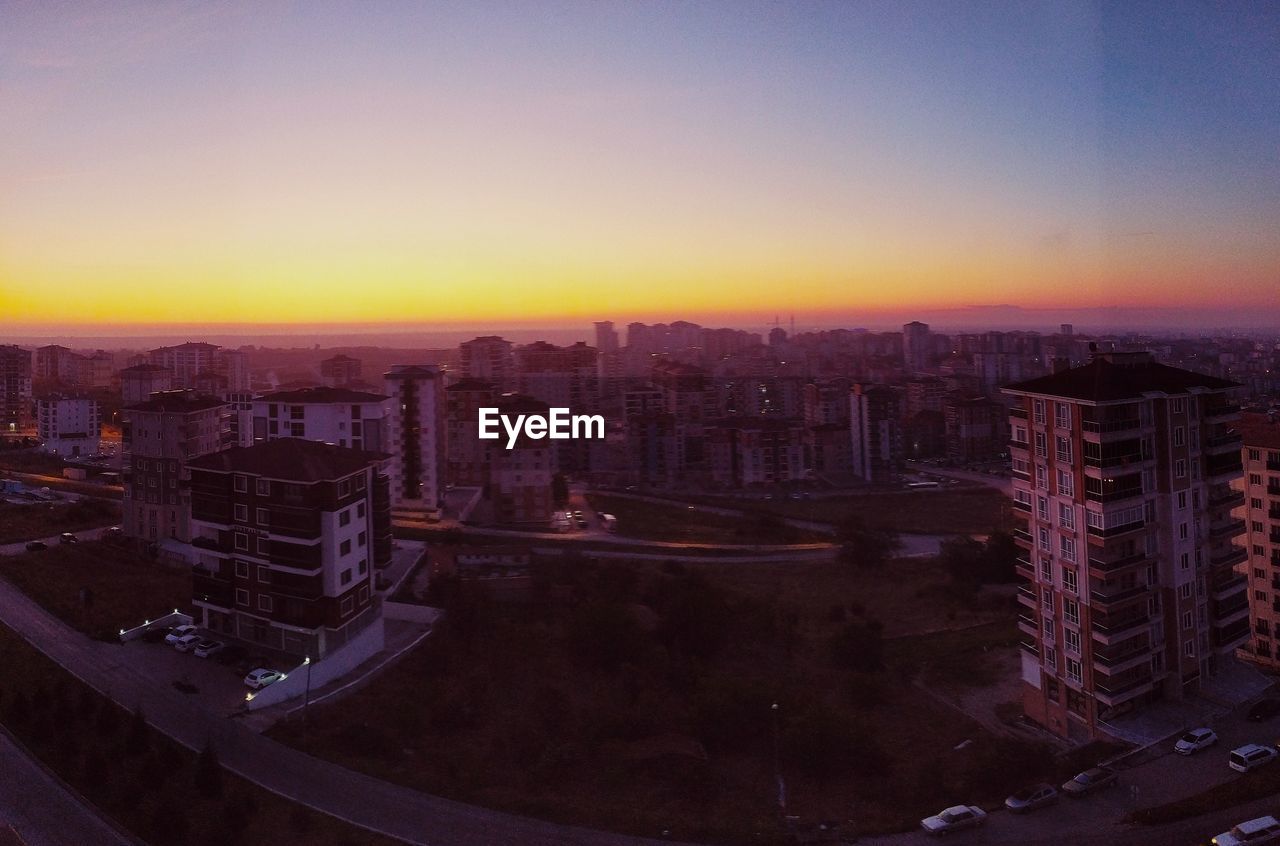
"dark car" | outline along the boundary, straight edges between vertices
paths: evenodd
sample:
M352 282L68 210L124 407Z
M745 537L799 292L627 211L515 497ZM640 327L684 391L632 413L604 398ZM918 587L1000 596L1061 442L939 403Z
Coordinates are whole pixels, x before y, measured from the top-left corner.
M1254 722L1260 722L1268 720L1280 713L1280 699L1263 699L1251 707L1247 715L1248 720Z
M41 541L30 541L26 543L25 547L27 551L39 551L47 549L47 545Z
M68 532L60 535L59 541L63 544L75 544L79 542L77 536L72 533Z
M1062 785L1061 791L1071 797L1080 797L1115 784L1117 779L1117 773L1109 768L1095 767L1079 774L1069 781Z

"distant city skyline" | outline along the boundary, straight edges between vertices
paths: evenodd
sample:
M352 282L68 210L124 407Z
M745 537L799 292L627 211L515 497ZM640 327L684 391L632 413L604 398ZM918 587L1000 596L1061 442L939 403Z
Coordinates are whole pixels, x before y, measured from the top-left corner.
M0 332L33 336L85 326L158 327L175 324L571 325L604 318L764 324L776 313L812 325L880 326L978 303L1013 303L1028 309L1181 310L1187 325L1280 325L1274 293L1280 286L1280 7L1268 4L599 4L388 3L370 6L260 4L0 4L0 109L10 130L0 138Z

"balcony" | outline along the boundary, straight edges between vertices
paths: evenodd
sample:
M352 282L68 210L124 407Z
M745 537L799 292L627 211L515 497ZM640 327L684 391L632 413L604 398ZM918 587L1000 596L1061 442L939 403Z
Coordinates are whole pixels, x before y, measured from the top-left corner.
M1210 493L1207 500L1208 505L1211 509L1229 507L1235 507L1244 503L1245 499L1245 494L1241 491L1237 491L1229 489L1223 492Z
M1021 639L1019 642L1019 647L1030 654L1038 657L1039 651L1037 644L1034 640L1029 641L1025 639Z
M1028 513L1032 510L1032 506L1030 502L1024 502L1016 499L1012 501L1013 507L1017 509Z
M1226 420L1237 417L1240 413L1241 409L1239 405L1228 403L1221 403L1213 405L1206 405L1203 412L1204 419L1207 421Z
M1146 663L1149 659L1152 652L1152 646L1146 638L1136 638L1120 643L1111 648L1095 647L1092 654L1094 668L1100 668L1112 674L1118 674Z
M1092 633L1094 639L1110 645L1131 636L1150 625L1150 618L1145 614L1128 614L1117 617L1112 617L1104 615L1095 617L1092 623Z
M1230 432L1205 438L1205 449L1210 452L1237 451L1242 447L1243 441L1242 436L1236 432Z
M1243 472L1242 458L1238 451L1234 451L1229 454L1223 455L1211 455L1206 459L1204 473L1206 482L1212 483L1219 482L1228 482L1241 476Z
M1020 556L1015 559L1015 568L1018 573L1030 579L1034 579L1034 568L1031 562L1028 558Z
M1266 462L1266 468L1270 471L1280 471L1280 458L1270 457L1274 454L1269 453Z
M1215 649L1225 652L1239 646L1249 637L1250 628L1247 613L1244 617L1236 617L1229 620L1215 621L1211 629L1211 638Z
M194 568L193 573L192 598L194 602L225 608L231 608L234 603L234 590L232 581L201 568Z
M1086 455L1083 462L1085 467L1100 468L1106 468L1139 464L1145 460L1140 450L1132 450L1118 454L1099 456L1092 456Z
M1232 545L1228 550L1210 554L1210 562L1212 566L1217 567L1233 566L1236 564L1244 562L1248 557L1248 553L1244 548Z
M1017 623L1020 630L1024 633L1038 638L1040 633L1040 626L1038 622L1034 617L1024 614L1020 614Z
M1082 431L1087 434L1093 434L1103 436L1119 433L1130 432L1141 428L1141 420L1137 417L1098 421L1083 420L1081 424Z
M1151 591L1151 585L1143 584L1123 589L1096 589L1090 591L1090 602L1095 609L1102 610L1113 609L1127 602L1145 598Z
M1087 527L1088 534L1095 537L1110 538L1118 536L1143 529L1146 524L1144 519L1140 519L1125 524L1114 526L1109 526L1105 528L1090 526Z
M1229 520L1228 522L1210 526L1209 532L1209 536L1214 539L1235 537L1245 532L1246 528L1246 524L1244 520Z
M1030 533L1024 529L1014 529L1011 533L1015 540L1021 540L1029 545L1033 542Z
M1035 591L1025 586L1020 586L1017 590L1017 598L1019 603L1028 608L1035 609L1038 602L1038 598Z
M1089 558L1088 562L1090 570L1097 574L1102 574L1105 581L1105 574L1114 573L1124 568L1146 563L1150 559L1143 553L1133 553L1118 558L1108 559Z
M1028 414L1025 408L1019 407L1014 407L1009 409L1009 416L1025 420L1028 418Z
M1151 689L1153 682L1153 677L1147 673L1132 678L1122 677L1113 680L1104 676L1095 676L1094 685L1094 692L1097 699L1107 705L1114 706L1135 698Z
M1220 600L1242 592L1247 589L1247 578L1241 574L1232 578L1226 579L1215 583L1212 588L1212 594L1214 598Z

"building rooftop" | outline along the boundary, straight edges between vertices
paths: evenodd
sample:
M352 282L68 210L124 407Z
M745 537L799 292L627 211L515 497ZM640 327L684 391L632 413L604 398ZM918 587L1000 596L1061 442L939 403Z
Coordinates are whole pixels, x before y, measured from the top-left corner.
M1280 450L1280 414L1264 412L1246 412L1241 415L1240 421L1236 425L1236 429L1242 434L1244 446Z
M203 456L187 463L190 468L220 472L232 472L296 482L309 483L343 478L391 456L385 453L353 449L297 438L285 438L266 442L249 447L239 447Z
M446 387L447 391L491 391L495 389L495 384L484 380L473 378L464 378Z
M226 402L215 397L205 396L193 396L185 391L172 391L153 394L147 401L126 406L125 410L168 413L193 412L224 406Z
M358 391L346 388L326 387L309 387L293 390L279 391L262 395L259 400L288 404L325 403L378 403L389 398L385 395Z
M441 369L436 365L395 365L384 374L385 378L393 379L398 378L433 378L441 374Z
M1095 402L1102 402L1139 399L1150 394L1187 394L1195 390L1221 390L1239 386L1235 382L1158 363L1145 356L1103 354L1095 357L1089 364L1006 386L1002 390L1009 392L1044 395Z
M158 365L144 363L124 368L120 371L122 375L132 373L152 373L169 372L168 368Z

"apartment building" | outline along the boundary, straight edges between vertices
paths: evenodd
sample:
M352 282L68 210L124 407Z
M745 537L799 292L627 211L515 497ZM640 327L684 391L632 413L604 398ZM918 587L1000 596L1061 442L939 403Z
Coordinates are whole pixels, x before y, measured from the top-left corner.
M970 396L959 392L946 396L944 404L944 414L946 449L948 459L960 463L989 461L997 458L1005 449L1007 412L1003 404L983 396Z
M320 374L325 384L331 387L347 387L362 380L362 363L360 359L341 354L322 360L320 364Z
M1021 606L1023 705L1027 716L1060 736L1082 740L1107 736L1106 720L1161 698L1180 698L1195 692L1203 679L1214 674L1248 634L1247 581L1234 569L1245 561L1245 551L1233 543L1245 525L1231 514L1240 497L1232 486L1241 476L1239 409L1229 397L1234 383L1157 363L1147 353L1096 353L1089 364L1003 388L1014 401L1010 413L1014 505L1020 522L1014 533L1023 554L1016 566L1025 580L1017 595Z
M1242 568L1247 575L1251 636L1236 654L1268 670L1280 669L1280 573L1280 417L1274 414L1244 413L1239 427L1243 445L1243 475L1237 483L1237 513L1243 516L1245 524L1245 548L1249 558Z
M189 540L190 498L186 483L189 479L187 463L196 458L229 447L231 435L226 405L220 398L196 396L185 390L156 393L147 401L122 408L123 497L124 529L128 536L159 542L169 539L185 542Z
M194 553L193 603L200 613L199 623L214 632L297 657L322 658L381 620L373 583L375 571L391 562L390 480L384 471L389 455L287 437L205 456L190 462L191 524Z
M932 341L929 325L918 321L914 321L904 325L902 336L904 366L910 372L920 372L925 370L930 364L932 357Z
M125 406L144 402L154 393L168 391L174 387L172 373L167 369L158 365L143 363L124 368L120 371L122 399Z
M253 443L284 438L298 438L376 452L386 451L389 445L388 426L392 403L388 396L344 388L317 387L269 393L253 399Z
M899 402L897 394L888 386L855 384L850 393L850 427L852 468L855 477L869 483L885 483L900 477L902 470L903 454L899 421Z
M389 464L392 509L403 519L423 519L438 515L443 503L444 489L443 473L447 463L445 434L446 402L442 369L434 365L396 365L384 375L386 395L391 398L391 413L387 430L388 438L386 451L395 457Z
M172 384L174 388L193 388L197 376L203 371L216 371L216 355L220 348L216 345L199 342L187 342L179 345L163 347L152 350L148 353L148 363L165 369L171 374Z
M557 470L557 450L550 439L531 439L522 431L513 448L507 449L505 440L485 440L488 474L485 495L494 523L544 528L550 524L554 506L551 491L552 480ZM501 396L496 403L499 413L513 418L519 414L548 416L549 406L536 398L510 393Z
M498 336L481 336L460 345L461 363L461 375L465 378L477 379L493 383L501 390L510 390L515 384L516 370L512 343Z
M478 418L480 407L495 407L499 392L493 383L475 379L464 379L446 387L446 434L447 478L452 485L482 486L488 482L488 458L487 443L479 439Z
M804 426L797 421L778 420L761 418L733 418L720 421L709 432L711 483L726 488L765 487L804 479Z
M0 345L0 431L13 433L26 431L32 427L32 352L16 345Z
M41 442L40 450L48 454L64 457L77 457L99 452L100 436L100 415L98 401L86 397L58 394L49 394L36 399L37 432Z

